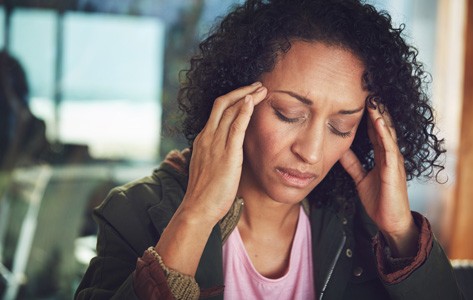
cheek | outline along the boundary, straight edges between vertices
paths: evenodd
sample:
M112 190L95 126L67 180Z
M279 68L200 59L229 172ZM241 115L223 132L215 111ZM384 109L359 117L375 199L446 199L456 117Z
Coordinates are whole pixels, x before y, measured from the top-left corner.
M288 140L287 131L275 117L265 111L255 111L246 132L245 139L245 151L250 151L258 156L271 159L270 157L275 154L284 146L284 142Z
M328 148L327 152L327 156L332 166L342 157L345 152L349 150L353 141L353 138L343 138L335 137L335 139Z
M275 150L282 141L282 137L277 130L273 125L268 118L254 118L250 123L248 128L246 132L245 141L245 149L254 152L258 156L264 155L266 156Z

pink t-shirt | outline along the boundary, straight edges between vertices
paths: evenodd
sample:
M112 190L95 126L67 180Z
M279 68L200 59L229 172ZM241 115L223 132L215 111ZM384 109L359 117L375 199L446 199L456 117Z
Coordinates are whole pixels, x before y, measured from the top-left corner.
M269 299L273 300L282 299L315 299L315 293L313 281L313 268L312 257L310 224L307 216L301 207L297 226L290 255L289 267L287 273L282 277L275 279L270 279L263 276L256 271L247 253L237 227L235 228L228 238L223 248L224 285L225 283L224 296L224 300L235 299L243 299L247 300L254 299Z

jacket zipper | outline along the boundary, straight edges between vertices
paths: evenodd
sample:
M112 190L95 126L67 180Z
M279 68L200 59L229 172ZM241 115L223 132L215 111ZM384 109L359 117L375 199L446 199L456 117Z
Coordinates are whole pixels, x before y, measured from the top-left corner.
M345 245L346 240L346 236L344 232L343 236L342 241L338 249L337 250L336 255L330 266L329 272L321 290L319 300L322 300L326 289L330 280L336 264L338 260Z

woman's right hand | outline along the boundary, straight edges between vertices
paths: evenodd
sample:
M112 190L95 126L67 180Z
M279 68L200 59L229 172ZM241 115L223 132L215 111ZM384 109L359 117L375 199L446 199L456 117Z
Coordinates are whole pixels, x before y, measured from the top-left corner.
M235 199L242 171L243 155L243 144L245 133L255 106L266 97L267 89L258 82L251 85L237 89L216 99L209 118L204 128L195 139L190 163L188 187L184 199L161 236L155 248L167 267L187 275L194 276L203 251L213 227L227 212Z
M192 214L213 224L217 223L229 210L235 198L242 171L243 155L243 143L246 131L255 105L259 104L266 96L267 90L259 81L254 84L237 89L216 99L209 118L205 126L194 141L189 171L189 180L186 194L183 200L180 210L186 210Z

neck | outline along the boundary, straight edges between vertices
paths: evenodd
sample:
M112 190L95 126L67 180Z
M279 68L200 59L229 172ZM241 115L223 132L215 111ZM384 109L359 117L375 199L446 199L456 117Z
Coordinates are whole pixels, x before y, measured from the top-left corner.
M261 188L262 185L258 183L258 179L253 176L253 172L248 172L248 167L244 163L242 171L242 175L240 179L237 195L243 198L244 204L242 214L238 223L238 228L247 230L255 234L279 234L282 232L294 232L296 227L300 209L300 202L284 203L271 198L269 194Z
M259 194L248 191L240 191L239 194L243 199L244 203L242 214L238 224L239 228L245 228L255 233L260 233L264 232L267 234L272 232L277 233L288 230L294 230L299 216L300 207L300 203L290 204L280 203Z

